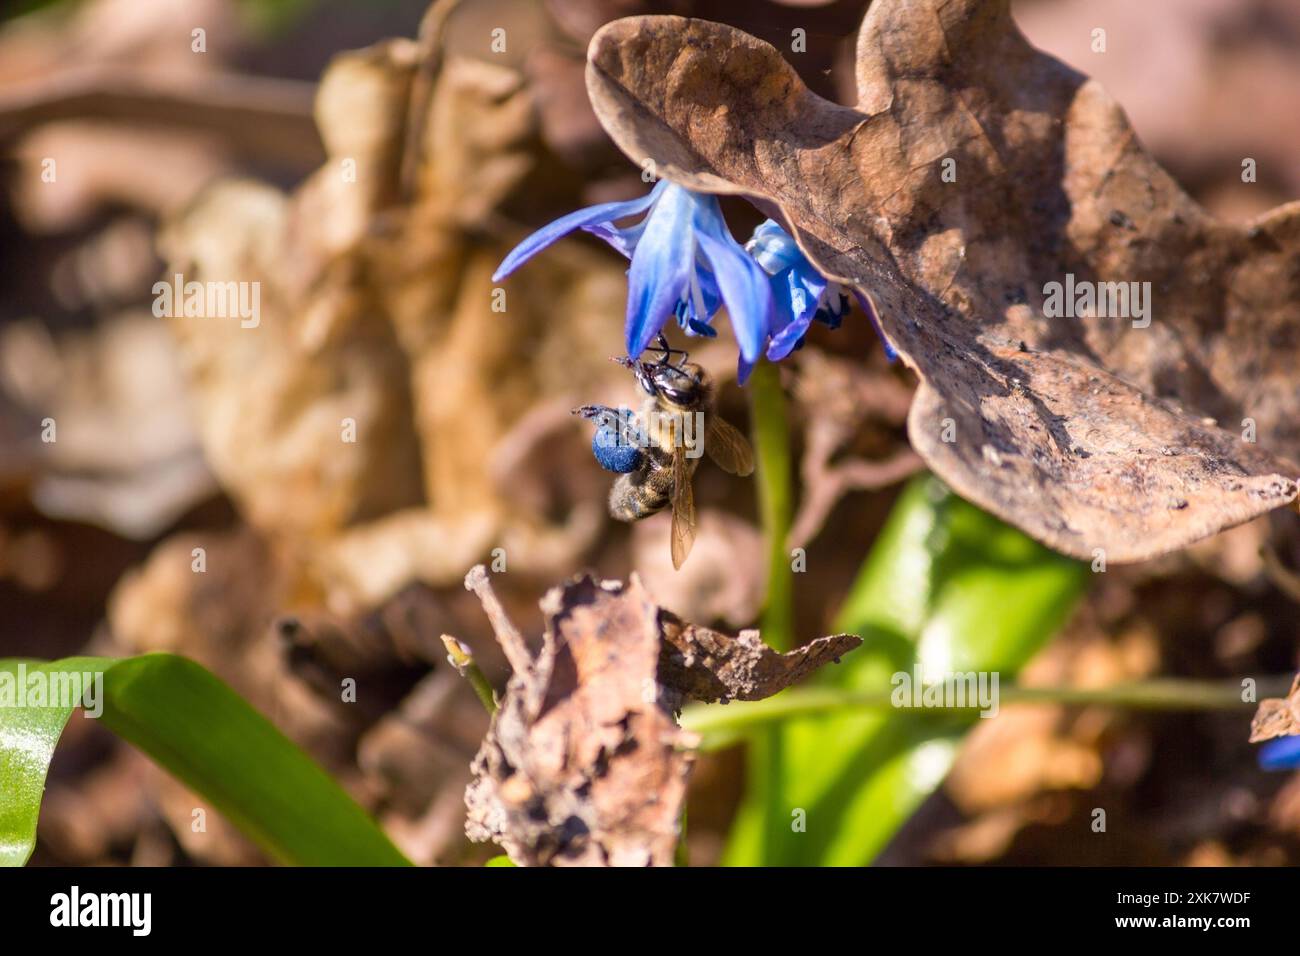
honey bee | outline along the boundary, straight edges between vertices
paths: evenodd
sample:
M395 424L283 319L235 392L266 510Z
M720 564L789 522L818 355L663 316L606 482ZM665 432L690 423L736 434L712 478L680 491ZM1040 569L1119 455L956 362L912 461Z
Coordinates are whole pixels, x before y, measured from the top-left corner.
M699 364L692 363L684 350L670 348L662 334L652 351L660 353L657 360L614 359L633 372L646 397L638 411L595 405L583 406L573 411L597 424L592 446L596 459L606 469L619 473L609 495L609 512L617 521L637 521L670 507L672 515L670 545L674 568L680 568L692 548L697 524L692 479L703 450L725 471L745 477L754 471L753 451L744 435L714 412L715 394L711 378Z

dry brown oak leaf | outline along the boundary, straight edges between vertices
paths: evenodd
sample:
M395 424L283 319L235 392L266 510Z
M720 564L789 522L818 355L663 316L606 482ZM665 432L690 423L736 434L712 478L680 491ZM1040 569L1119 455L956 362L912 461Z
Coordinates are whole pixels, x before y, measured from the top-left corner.
M810 93L775 48L722 24L671 17L636 17L608 23L590 42L587 92L607 132L635 162L654 161L658 174L699 191L742 195L785 224L820 271L868 295L890 342L921 380L908 420L910 439L927 464L957 492L1068 556L1134 562L1167 552L1295 500L1300 450L1300 396L1295 384L1300 324L1300 202L1241 226L1215 222L1144 152L1121 110L1096 83L1028 45L1012 21L1006 0L877 0L863 22L857 48L858 106L843 107ZM1044 317L1051 284L1069 276L1077 283L1150 283L1145 317Z
M1252 720L1249 742L1256 743L1279 737L1300 734L1300 674L1297 674L1286 697L1282 698L1267 698L1261 701L1256 714Z
M626 584L583 575L549 591L540 603L546 622L540 653L535 656L493 592L487 572L481 564L470 571L464 584L478 594L513 672L488 733L472 765L473 779L466 792L466 833L475 841L494 840L520 865L672 865L696 737L679 727L673 714L687 697L703 700L759 699L773 694L862 643L856 635L830 635L784 655L768 648L753 630L734 637L686 623L654 603L634 574Z

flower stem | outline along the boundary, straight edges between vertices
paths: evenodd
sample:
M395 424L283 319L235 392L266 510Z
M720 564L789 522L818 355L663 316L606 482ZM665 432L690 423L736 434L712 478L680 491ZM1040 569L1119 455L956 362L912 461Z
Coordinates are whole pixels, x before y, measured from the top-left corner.
M760 620L761 639L777 650L786 650L794 645L793 570L785 549L791 521L791 467L787 412L778 369L771 363L761 361L751 375L751 426L756 455L756 476L760 516L768 555L767 594ZM759 728L750 738L746 757L748 785L725 859L738 844L736 835L746 828L755 833L749 842L760 847L774 846L779 836L774 831L783 821L766 810L774 796L780 792L784 770L782 727L776 722ZM766 851L761 849L757 858L762 859Z
M1106 706L1138 710L1167 711L1252 711L1258 704L1243 700L1241 681L1209 682L1168 678L1099 688L1010 686L999 689L998 705L1033 703ZM893 708L893 690L862 692L829 687L807 687L791 689L761 702L733 704L725 708L694 705L684 711L681 721L683 728L707 736L703 749L712 749L735 740L735 735L788 719L846 710L883 710ZM963 708L918 709L918 715L944 716L956 713L976 714L978 706ZM1288 679L1282 677L1260 680L1257 694L1267 695L1272 687L1286 688Z
M787 650L794 644L793 603L793 573L786 546L791 520L791 465L786 402L781 387L779 371L771 362L761 362L753 371L750 383L752 398L752 427L757 460L756 477L761 521L768 553L767 595L761 619L761 633L765 642L778 650Z
M688 824L687 807L683 805L680 821L679 839L674 854L674 867L689 867L689 853L687 841L687 830Z

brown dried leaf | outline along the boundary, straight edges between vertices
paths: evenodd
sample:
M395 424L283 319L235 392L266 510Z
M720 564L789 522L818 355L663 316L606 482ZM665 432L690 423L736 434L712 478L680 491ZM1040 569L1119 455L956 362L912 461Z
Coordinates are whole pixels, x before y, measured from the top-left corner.
M1295 123L1294 92L1300 83L1300 6L1283 0L1257 0L1236 4L1174 0L1060 0L1018 5L1016 20L1032 43L1055 52L1065 63L1084 64L1117 96L1151 152L1174 165L1183 183L1196 183L1194 193L1226 219L1261 213L1300 190L1300 125ZM1092 51L1094 27L1104 24L1110 36L1142 37L1142 42L1112 44L1103 57ZM1249 155L1271 173L1250 184L1241 180L1241 160Z
M180 516L215 491L215 483L206 466L184 405L184 385L169 332L152 317L128 312L103 321L93 330L54 337L36 320L9 324L0 335L0 393L13 401L23 423L24 440L14 442L8 453L20 460L29 460L35 471L30 495L37 508L50 517L94 523L125 536L142 539L158 535ZM38 442L39 423L46 415L58 424L57 441Z
M782 654L763 643L757 630L744 630L736 638L708 628L683 622L669 611L660 609L659 616L663 644L659 667L659 679L664 685L685 696L704 702L764 699L797 682L828 662L838 662L840 656L862 644L861 638L848 633L818 638L804 646Z
M862 642L855 635L828 636L782 656L763 644L754 630L735 638L684 622L652 601L635 575L625 584L584 575L550 591L540 603L546 620L542 649L536 657L495 596L483 565L469 572L465 586L477 593L514 672L472 769L475 778L466 792L467 834L476 841L495 840L521 865L671 865L696 738L678 726L673 713L686 695L702 700L758 699L774 693Z
M592 38L587 85L598 116L620 147L637 162L652 157L662 175L696 189L744 195L784 221L820 270L870 295L889 340L922 380L908 420L916 451L958 492L1064 553L1085 558L1101 547L1112 561L1140 560L1172 550L1294 500L1300 444L1300 400L1293 374L1300 310L1300 204L1283 207L1242 227L1215 222L1138 145L1121 111L1096 84L1029 46L1011 21L1007 0L883 0L873 4L858 37L858 107L842 107L811 94L773 48L728 26L671 17L638 17L610 23ZM1121 319L1043 318L1046 284L1069 275L1093 282L1151 282L1151 325L1140 329ZM1258 447L1207 418L1233 429L1247 416L1258 426ZM942 159L955 160L956 182L943 182ZM956 441L941 440L950 418Z
M161 241L170 270L191 279L258 283L262 316L254 328L227 320L172 319L193 396L205 451L219 479L251 524L277 539L312 538L314 577L348 613L381 603L410 579L448 585L495 543L509 549L512 570L569 568L601 531L603 480L594 470L569 467L588 451L568 409L587 396L568 395L576 387L629 386L627 374L607 361L620 337L608 314L626 293L618 258L576 245L555 250L546 269L528 270L505 283L510 315L503 321L492 271L533 220L578 203L579 179L561 166L541 141L534 92L517 69L454 54L429 35L430 48L397 39L337 56L322 77L315 111L328 161L291 195L250 182L220 183L167 225ZM504 476L491 463L526 415L563 393L564 442L549 441L534 459ZM574 352L573 341L603 342L609 346ZM342 423L351 420L355 441L343 440Z
M576 40L586 45L600 26L618 18L638 15L667 14L723 21L773 44L799 50L794 60L805 83L823 95L828 95L841 81L840 73L847 67L851 81L851 33L861 21L871 0L747 0L743 4L732 0L547 0L547 6L558 26ZM801 35L806 42L796 42Z
M184 281L247 282L259 292L260 314L257 319L172 317L167 320L177 338L182 363L189 380L197 424L211 468L253 526L269 532L318 537L421 501L421 472L413 423L407 364L382 313L350 284L345 261L324 272L314 296L292 289L297 273L316 264L316 255L293 238L293 205L272 187L241 181L217 184L163 232L161 240L173 274L183 274ZM356 441L343 440L347 420L355 431Z
M1255 743L1265 741L1276 737L1300 734L1300 673L1293 682L1286 698L1268 698L1262 701L1251 724L1251 735L1248 742Z

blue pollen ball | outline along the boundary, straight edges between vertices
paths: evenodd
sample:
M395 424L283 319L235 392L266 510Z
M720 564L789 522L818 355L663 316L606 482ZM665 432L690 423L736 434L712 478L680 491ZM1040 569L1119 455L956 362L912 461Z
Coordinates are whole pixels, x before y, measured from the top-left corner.
M633 445L620 443L617 432L608 428L598 428L593 436L592 443L592 451L598 463L606 470L617 473L629 473L634 471L641 465L642 457L641 451Z

